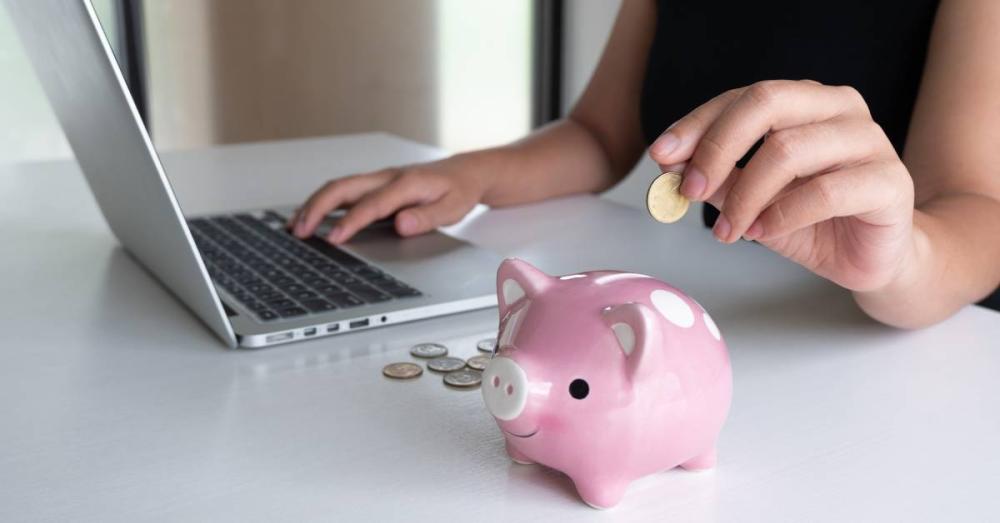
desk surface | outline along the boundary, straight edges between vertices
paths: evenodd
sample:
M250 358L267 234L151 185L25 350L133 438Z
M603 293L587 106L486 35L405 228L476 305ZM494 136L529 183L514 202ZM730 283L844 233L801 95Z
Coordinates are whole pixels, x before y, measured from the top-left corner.
M634 483L619 508L599 513L580 502L567 479L543 468L512 464L503 452L501 437L476 392L447 391L433 374L411 382L389 382L379 374L384 363L409 359L407 347L419 341L443 341L461 356L475 353L474 342L495 328L495 309L256 351L229 351L122 251L103 222L75 164L67 162L4 167L0 172L3 229L0 396L0 520L314 520L423 521L616 520L707 521L980 520L1000 512L1000 314L972 306L939 325L917 332L896 331L873 323L854 307L848 294L751 243L724 247L694 225L660 226L633 209L593 197L575 197L522 208L478 213L451 231L502 254L522 256L553 274L606 267L653 274L687 290L711 311L729 343L735 379L734 404L719 445L720 465L711 472L670 471ZM167 155L165 160L185 211L200 212L298 201L324 178L385 164L434 158L438 151L384 135L361 136L235 146Z

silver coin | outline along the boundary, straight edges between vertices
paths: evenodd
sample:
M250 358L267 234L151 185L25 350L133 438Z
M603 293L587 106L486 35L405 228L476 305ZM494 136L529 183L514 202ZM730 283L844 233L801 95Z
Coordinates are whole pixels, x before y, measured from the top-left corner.
M410 354L415 357L428 359L441 357L447 355L448 349L443 345L436 343L421 343L413 346L410 350Z
M466 388L478 386L481 382L482 373L476 370L462 369L445 374L443 380L446 385L457 387Z
M466 362L460 358L448 357L440 357L428 361L427 364L428 369L439 372L450 372L465 368Z
M488 364L490 360L489 356L482 355L478 355L468 359L466 362L467 366L475 370L481 371L485 369Z
M495 347L497 342L496 338L487 338L489 339L484 339L477 342L477 349L482 352L490 353L494 352Z
M421 375L423 370L419 365L408 362L397 362L386 365L383 369L383 374L389 378L405 380L415 378Z

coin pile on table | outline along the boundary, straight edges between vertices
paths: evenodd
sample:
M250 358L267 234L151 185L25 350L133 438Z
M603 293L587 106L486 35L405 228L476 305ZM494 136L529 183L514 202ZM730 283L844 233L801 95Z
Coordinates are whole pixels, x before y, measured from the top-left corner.
M681 174L674 172L667 172L658 176L651 184L647 193L647 208L651 216L658 221L664 223L673 223L683 217L689 208L689 200L680 193L680 187L682 179Z
M443 374L442 380L444 384L450 388L468 389L477 387L481 384L482 372L489 362L495 349L496 343L496 338L489 338L478 341L476 345L477 350L487 353L473 356L467 360L456 357L448 356L448 348L440 343L419 343L410 348L410 355L425 361L428 370ZM410 380L420 377L423 373L423 368L420 364L412 362L394 362L385 366L382 371L384 376L396 380Z

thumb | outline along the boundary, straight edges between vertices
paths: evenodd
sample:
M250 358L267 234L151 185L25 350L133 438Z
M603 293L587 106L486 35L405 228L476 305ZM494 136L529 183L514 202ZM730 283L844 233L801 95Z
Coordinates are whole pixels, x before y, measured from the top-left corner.
M465 205L457 198L449 194L447 194L438 200L428 204L412 207L402 210L396 215L395 222L396 231L402 236L411 236L426 233L433 230L442 225L448 225L458 222L467 213L471 206Z

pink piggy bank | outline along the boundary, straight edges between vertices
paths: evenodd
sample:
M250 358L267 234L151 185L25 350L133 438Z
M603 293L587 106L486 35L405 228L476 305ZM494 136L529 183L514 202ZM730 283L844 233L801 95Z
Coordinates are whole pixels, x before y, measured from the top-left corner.
M609 271L601 271L557 277L548 276L522 260L508 258L499 267L497 280L500 323L496 353L483 373L482 392L487 407L505 436L507 452L516 463L539 463L568 474L584 502L599 509L618 504L632 480L678 466L691 470L711 468L716 464L716 443L730 406L732 387L731 368L726 347L713 320L696 302L677 289L646 275Z

